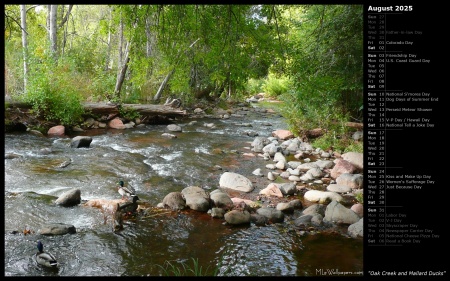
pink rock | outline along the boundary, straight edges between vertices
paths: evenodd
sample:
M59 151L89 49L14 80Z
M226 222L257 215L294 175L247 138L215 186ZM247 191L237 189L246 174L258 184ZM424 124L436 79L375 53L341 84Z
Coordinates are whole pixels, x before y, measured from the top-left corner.
M52 127L48 130L47 134L53 136L63 136L65 133L65 127L61 125L59 125L57 126Z
M289 139L294 138L294 137L293 133L288 130L277 130L272 132L272 136L277 138L281 140L285 140Z
M361 217L363 216L363 213L364 209L363 204L359 203L352 205L351 210L353 211Z
M336 159L335 161L335 165L331 171L330 176L334 179L338 178L341 174L346 173L352 174L357 170L355 166L354 166L349 162L345 160L341 159Z
M259 193L260 195L273 196L280 198L283 198L283 195L281 191L276 184L272 183L270 183L266 188L262 189Z
M118 118L114 118L116 119L111 120L108 124L109 127L115 129L124 129L126 128L122 121Z

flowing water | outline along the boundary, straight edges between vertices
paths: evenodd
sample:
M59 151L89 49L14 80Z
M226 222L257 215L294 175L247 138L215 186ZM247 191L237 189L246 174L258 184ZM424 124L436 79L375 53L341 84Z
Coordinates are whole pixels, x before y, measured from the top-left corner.
M76 134L92 136L93 140L89 148L70 148L71 135L65 138L40 137L27 133L5 133L5 152L22 155L14 159L5 159L5 276L134 276L189 275L193 273L183 271L183 267L201 270L201 275L217 274L223 276L312 276L343 272L358 275L363 269L363 244L361 239L352 239L339 234L320 233L303 236L287 227L290 222L287 218L284 223L265 226L229 226L205 213L191 211L140 217L126 222L122 231L113 233L111 218L96 208L83 206L63 207L53 204L56 198L69 189L80 188L82 201L98 198L120 199L115 183L121 179L133 186L140 198L155 207L168 193L194 185L209 191L218 188L220 175L225 171L235 172L243 175L255 182L256 193L269 183L250 174L257 168L264 170L267 162L260 157L247 157L242 154L248 152L254 137L248 136L247 132L256 132L260 136L270 136L274 129L288 129L285 121L280 115L249 109L227 119L205 118L179 120L175 122L184 129L173 140L162 136L168 125L151 125L125 130L99 129ZM37 251L37 240L42 240L45 250L54 253L60 264L57 269L46 269L36 265L32 257ZM76 226L77 233L58 236L42 236L37 232L45 223L64 223ZM72 163L64 168L58 167L69 159ZM215 128L207 128L204 123L215 123ZM46 148L52 149L50 154L41 153ZM25 235L24 230L32 232ZM198 123L190 124L194 119Z

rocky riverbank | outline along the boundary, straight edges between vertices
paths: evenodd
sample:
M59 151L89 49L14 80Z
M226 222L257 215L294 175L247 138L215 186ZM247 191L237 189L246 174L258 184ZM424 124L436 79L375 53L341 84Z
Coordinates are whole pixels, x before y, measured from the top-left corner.
M363 183L363 157L361 153L349 152L342 155L332 150L324 151L314 147L309 143L297 138L288 130L274 129L271 137L262 137L249 130L248 135L254 138L248 147L242 147L242 155L247 158L260 157L268 162L264 167L256 167L251 176L228 172L220 167L215 167L223 172L218 183L219 189L209 192L197 186L189 186L181 191L167 194L158 207L174 211L195 211L209 213L211 217L222 220L230 225L256 224L262 226L275 223L285 223L301 234L312 234L318 231L333 231L338 230L344 234L355 238L363 236L363 208L356 198L362 199ZM140 119L129 120L112 115L96 118L89 117L80 125L68 130L82 132L89 129L110 128L121 130L145 125ZM222 118L241 118L249 111L256 111L266 114L274 113L272 109L254 108L244 104L239 104L235 108L226 110L216 109L209 114L199 107L192 110L187 118L199 119L203 117ZM170 119L166 130L175 134L163 133L169 138L176 138L175 132L182 132L182 128L177 123L177 119ZM65 126L58 125L48 128L47 136L64 136L67 132ZM72 140L71 147L89 147L91 137L77 137ZM28 121L20 119L26 131ZM45 135L35 130L28 130L32 133ZM150 208L139 208L143 214ZM110 203L103 200L100 205L105 206ZM255 188L255 183L265 188ZM112 209L117 206L117 202L113 202ZM195 119L192 124L197 124Z

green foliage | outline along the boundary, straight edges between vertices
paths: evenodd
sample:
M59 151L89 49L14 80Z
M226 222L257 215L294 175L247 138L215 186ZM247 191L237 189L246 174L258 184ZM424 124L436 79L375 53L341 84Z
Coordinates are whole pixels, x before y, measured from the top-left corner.
M25 102L31 103L34 111L49 120L57 121L64 125L71 126L81 121L84 113L84 109L81 103L82 97L78 91L77 84L72 74L73 70L69 62L62 60L56 63L48 59L40 64L30 76L29 81L28 89L23 98Z
M117 79L116 74L111 71L105 71L99 67L95 67L95 73L91 81L89 88L92 92L91 96L92 96L93 100L99 101L108 100L112 97L115 88L116 80Z
M363 204L364 202L364 196L363 192L360 192L355 194L355 198L359 203Z
M220 267L220 263L213 271L209 272L209 265L205 270L200 266L198 264L198 259L192 258L191 257L193 265L191 266L183 262L178 266L175 265L168 261L164 262L164 266L156 265L162 269L165 276L217 276L219 272Z
M120 116L127 120L133 120L137 118L140 118L140 115L135 109L131 108L124 108L123 106L119 106L119 112Z
M311 5L301 7L287 7L292 11L298 10L299 12L296 17L284 18L283 24L290 27L289 32L291 39L285 44L291 55L286 61L289 76L293 78L293 88L281 95L280 99L284 101L282 112L287 119L291 130L300 135L305 135L307 131L316 128L326 129L327 133L313 143L324 149L330 146L344 150L353 141L348 136L347 128L342 124L363 117L360 108L363 101L363 74L362 70L363 62L362 58L363 54L362 44L363 36L363 11L361 5Z
M263 92L264 81L265 80L261 78L259 79L250 78L247 82L245 89L246 94L253 95L257 94L258 93Z
M269 74L269 75L265 82L264 81L263 89L266 94L271 97L276 97L280 96L288 91L291 83L287 77L278 78L273 75L274 74Z

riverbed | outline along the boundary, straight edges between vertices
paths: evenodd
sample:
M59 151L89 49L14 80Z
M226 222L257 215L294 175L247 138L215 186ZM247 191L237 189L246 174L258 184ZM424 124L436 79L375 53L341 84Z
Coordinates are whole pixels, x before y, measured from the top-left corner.
M194 259L204 275L235 276L314 276L348 274L358 276L363 270L363 239L353 239L339 233L319 232L303 235L287 226L291 221L263 226L250 225L238 226L225 225L224 220L212 218L209 214L191 211L142 217L127 221L122 231L113 233L110 219L98 209L81 206L63 207L53 204L56 198L69 189L80 188L82 201L99 198L120 199L115 185L121 179L133 186L140 198L155 206L169 193L194 185L211 192L218 187L220 175L226 171L238 173L247 177L255 183L255 192L266 187L270 181L251 175L257 167L267 173L266 160L259 156L248 156L255 135L270 137L273 130L289 128L282 115L251 107L235 111L228 119L203 116L172 121L182 127L182 132L168 132L167 124L142 126L124 130L98 129L77 133L63 138L41 137L25 132L5 133L5 153L14 153L21 157L5 160L5 276L153 276L176 275L169 269L180 268L182 275L192 275L192 272L183 272L183 265L194 269ZM60 264L56 270L42 268L34 263L32 257L37 252L36 243L39 238L44 244L44 249L54 253ZM59 236L42 236L37 232L44 223L62 223L75 225L77 233ZM70 148L70 139L77 135L91 136L93 140L89 148ZM162 133L173 133L177 138L165 138ZM71 164L63 168L59 166L69 159ZM49 154L41 149L51 149ZM206 126L213 123L215 127Z

